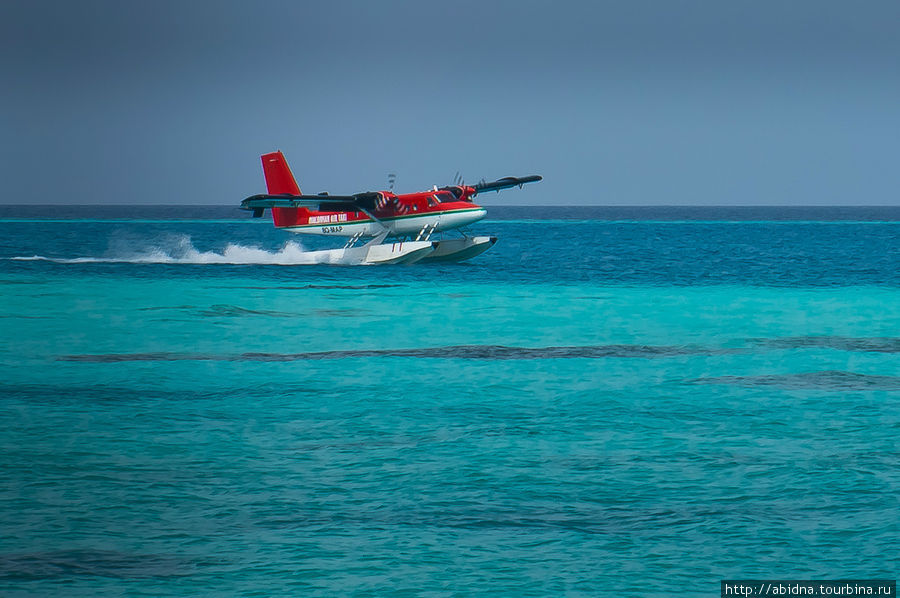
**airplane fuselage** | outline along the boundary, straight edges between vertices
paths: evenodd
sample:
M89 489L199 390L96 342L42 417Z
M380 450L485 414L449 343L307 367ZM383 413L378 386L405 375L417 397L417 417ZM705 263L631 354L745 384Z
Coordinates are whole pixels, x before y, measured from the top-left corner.
M487 211L469 200L458 200L446 190L400 195L395 195L389 192L380 192L374 210L368 213L360 210L359 206L348 205L347 209L331 204L321 206L325 210L302 207L294 208L272 208L275 227L295 233L347 237L375 237L387 231L389 236L414 236L423 232L427 234L460 228L481 220Z

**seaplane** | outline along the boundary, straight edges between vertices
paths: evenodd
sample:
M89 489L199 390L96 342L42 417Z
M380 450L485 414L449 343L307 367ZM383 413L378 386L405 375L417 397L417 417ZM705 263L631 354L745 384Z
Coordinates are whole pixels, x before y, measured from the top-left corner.
M282 152L278 151L260 156L268 193L249 196L241 202L241 209L251 211L256 218L262 217L266 209L270 209L275 227L294 233L319 235L346 238L343 248L305 252L311 263L360 264L408 264L420 262L458 262L477 256L493 246L498 238L491 236L469 236L459 229L485 218L486 209L474 203L475 196L482 193L507 189L542 180L542 176L507 177L491 182L480 182L474 185L456 184L408 194L396 194L391 191L370 191L349 195L303 195ZM460 237L444 238L444 232L455 231Z

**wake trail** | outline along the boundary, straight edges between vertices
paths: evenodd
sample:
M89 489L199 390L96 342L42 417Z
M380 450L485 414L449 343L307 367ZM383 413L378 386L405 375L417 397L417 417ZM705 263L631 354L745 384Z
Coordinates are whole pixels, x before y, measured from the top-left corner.
M326 263L340 263L333 260L326 260L305 250L302 245L294 241L289 241L278 251L270 251L259 247L230 243L220 252L214 251L201 251L196 248L189 236L180 236L163 243L136 251L119 250L109 252L105 255L66 258L37 255L8 257L3 259L15 261L31 261L50 262L60 264L122 263L141 264L177 264L200 265L211 264L234 265L312 265Z

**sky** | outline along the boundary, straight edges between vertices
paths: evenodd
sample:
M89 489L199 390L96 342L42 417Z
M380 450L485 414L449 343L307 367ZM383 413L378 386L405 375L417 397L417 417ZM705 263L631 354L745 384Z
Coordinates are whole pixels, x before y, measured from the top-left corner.
M304 192L342 194L387 188L387 173L397 173L396 192L409 192L451 183L458 171L467 181L542 174L543 182L483 198L488 205L900 205L900 2L812 0L439 1L242 1L0 0L0 204L231 204L265 189L258 156L279 149L284 152Z

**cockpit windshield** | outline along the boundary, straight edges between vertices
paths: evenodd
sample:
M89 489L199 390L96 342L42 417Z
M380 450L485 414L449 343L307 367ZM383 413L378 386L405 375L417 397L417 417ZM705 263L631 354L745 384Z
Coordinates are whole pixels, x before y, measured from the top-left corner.
M453 194L448 191L440 191L433 195L436 200L441 203L452 202L457 201Z

